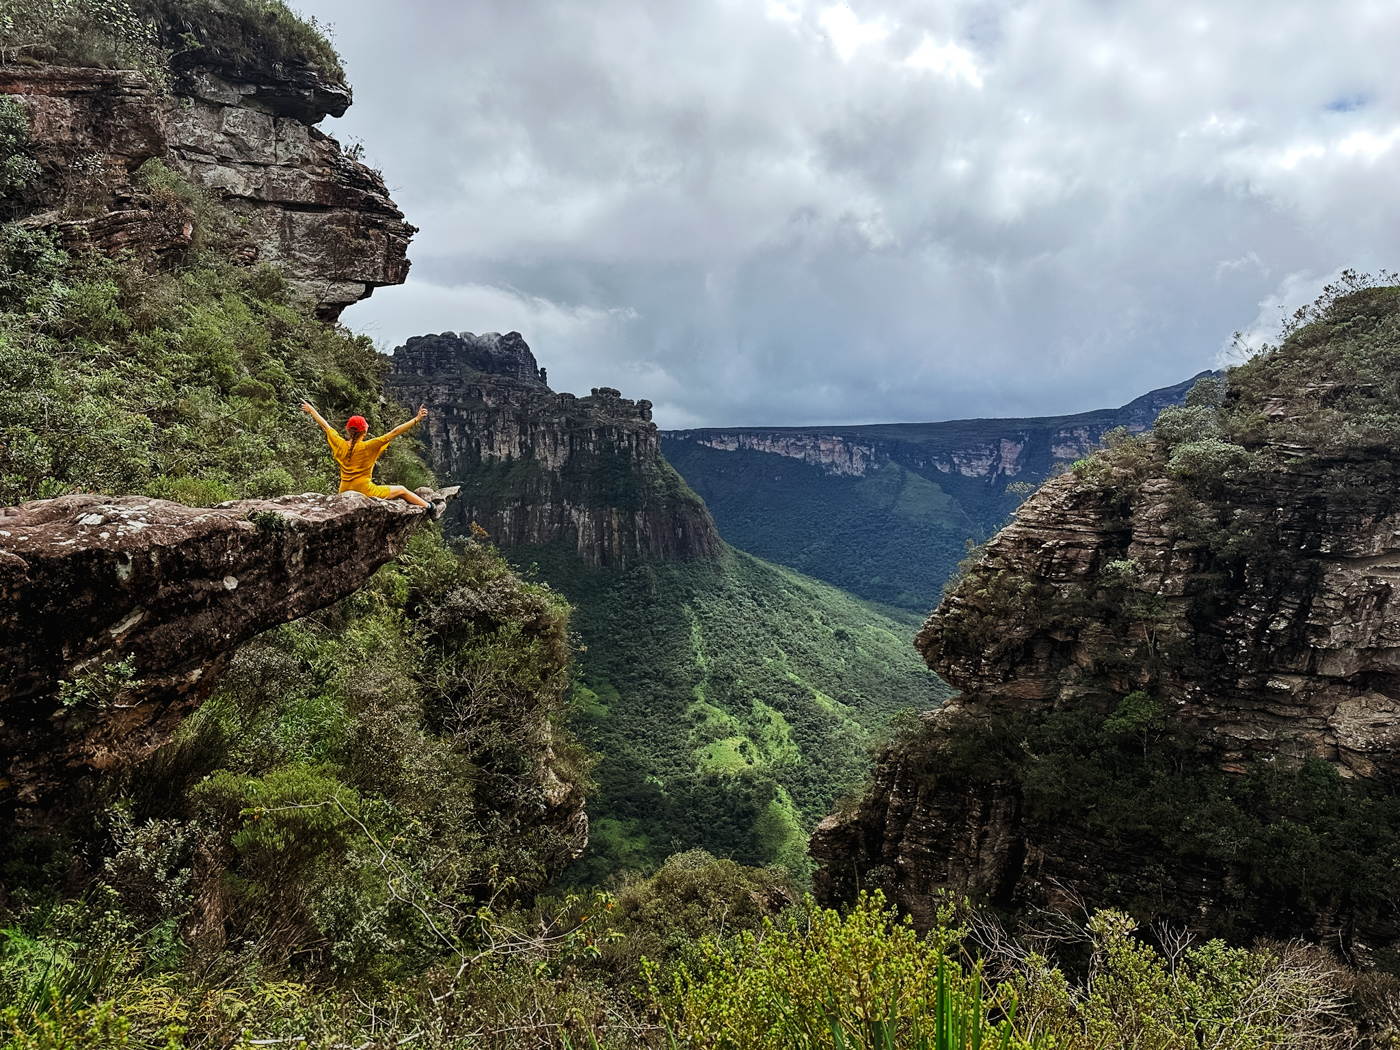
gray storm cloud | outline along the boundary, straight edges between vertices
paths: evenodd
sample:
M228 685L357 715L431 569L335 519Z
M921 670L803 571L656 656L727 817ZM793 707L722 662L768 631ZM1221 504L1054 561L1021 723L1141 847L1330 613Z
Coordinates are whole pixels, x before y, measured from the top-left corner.
M604 0L594 3L315 0L300 9L331 24L355 86L356 106L326 130L363 143L420 233L408 286L382 290L344 318L391 347L422 331L520 329L562 390L608 384L656 402L662 425L791 424L1057 413L1119 402L1217 363L1235 329L1265 339L1280 311L1310 297L1337 269L1394 267L1400 226L1400 78L1395 71L1400 22L1394 3L1068 1L831 3L796 0Z

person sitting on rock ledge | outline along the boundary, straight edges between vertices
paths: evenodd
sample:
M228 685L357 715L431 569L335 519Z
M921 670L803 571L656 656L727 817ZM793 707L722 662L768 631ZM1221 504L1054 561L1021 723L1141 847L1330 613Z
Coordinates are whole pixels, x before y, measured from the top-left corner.
M308 402L302 402L301 409L312 416L324 431L340 470L340 492L355 491L374 498L383 499L400 498L416 506L429 508L429 504L417 494L399 485L381 485L373 482L372 475L374 464L391 440L409 430L428 415L427 408L421 405L416 416L385 434L370 440L363 440L368 427L365 419L358 415L350 417L345 427L349 439L341 438L320 414Z

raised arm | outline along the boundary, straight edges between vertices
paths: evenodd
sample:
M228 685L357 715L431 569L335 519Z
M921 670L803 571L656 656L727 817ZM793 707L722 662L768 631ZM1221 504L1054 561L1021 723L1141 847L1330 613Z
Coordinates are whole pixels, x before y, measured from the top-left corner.
M307 402L303 401L300 406L303 411L311 415L326 433L334 433L333 429L323 417Z
M415 417L388 432L385 437L389 439L393 439L405 433L428 416L428 411L425 406L421 405Z

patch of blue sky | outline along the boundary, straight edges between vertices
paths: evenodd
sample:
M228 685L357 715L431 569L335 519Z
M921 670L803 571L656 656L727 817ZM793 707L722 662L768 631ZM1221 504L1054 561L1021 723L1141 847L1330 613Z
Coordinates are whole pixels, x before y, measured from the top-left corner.
M1339 97L1327 103L1324 108L1327 112L1342 113L1352 112L1362 108L1368 104L1371 96L1361 93L1357 93Z

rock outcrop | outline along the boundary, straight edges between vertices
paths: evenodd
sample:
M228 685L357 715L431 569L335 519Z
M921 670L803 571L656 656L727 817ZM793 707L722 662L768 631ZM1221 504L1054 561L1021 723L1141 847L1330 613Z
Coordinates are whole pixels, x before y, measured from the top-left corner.
M585 398L551 391L520 333L457 336L452 332L414 338L395 351L387 386L395 398L406 405L426 404L432 411L420 434L436 476L462 487L459 500L448 509L447 527L464 533L476 522L501 546L523 546L565 542L591 565L623 565L640 558L717 557L721 542L703 502L691 492L662 456L649 402L624 399L616 389L598 388Z
M1040 761L1054 734L1031 739L1032 727L1076 713L1095 734L1140 697L1136 727L1115 754L1140 756L1147 771L1149 750L1217 778L1224 807L1208 817L1183 809L1163 819L1168 830L1204 820L1198 840L1241 832L1208 826L1232 812L1230 778L1324 762L1356 785L1400 783L1400 492L1382 451L1357 417L1320 424L1337 383L1290 390L1265 359L1224 407L1180 410L1200 434L1127 443L1042 486L941 603L915 641L930 667L962 692L881 757L871 784L856 811L824 820L811 840L820 895L848 900L862 886L881 885L926 926L943 887L981 895L1008 907L1124 902L1128 887L1150 884L1155 901L1212 929L1237 914L1251 892L1225 847L1173 854L1146 823L1119 827L1084 810L1067 813L1030 802L1074 790L1033 780L1038 769L1095 775L1106 766ZM1388 945L1400 932L1393 909L1359 911L1349 888L1310 912L1283 891L1268 923L1237 930L1339 938L1348 945ZM1382 383L1352 383L1365 412L1391 411ZM1003 729L1013 759L975 777L965 772L992 751ZM1115 747L1101 734L1094 748Z
M1395 580L1400 571L1400 508L1391 510L1389 494L1369 505L1339 506L1320 492L1326 464L1279 477L1279 486L1238 493L1232 509L1270 534L1270 546L1291 552L1284 571L1246 570L1227 611L1202 617L1206 598L1220 583L1200 542L1182 535L1169 478L1145 478L1126 516L1119 489L1082 483L1073 473L1050 481L1021 508L1016 521L988 543L981 565L938 608L915 640L927 663L962 694L923 718L932 741L954 742L995 717L1092 705L1108 713L1125 694L1160 686L1172 737L1230 773L1244 773L1250 760L1324 758L1348 777L1400 777L1400 637ZM858 812L822 822L812 840L812 853L824 867L818 883L833 900L849 897L876 872L921 923L932 922L936 890L949 887L1013 904L1040 905L1067 898L1101 899L1106 880L1172 862L1066 823L1035 820L1016 784L959 784L928 775L929 738L916 754L895 748L883 756ZM1175 892L1208 905L1225 900L1228 871L1189 866L1170 875ZM1136 600L1151 606L1151 618L1134 622L1117 611ZM1132 567L1125 587L1103 587L1109 566Z
M189 712L202 703L237 646L262 631L332 604L350 594L404 547L425 513L400 501L380 501L350 493L242 501L202 510L151 498L73 495L0 509L0 795L0 805L21 819L42 820L47 807L61 796L69 803L91 783L92 775L135 763L159 746Z
M1098 695L1119 696L1151 686L1158 671L1151 649L1169 646L1175 651L1169 693L1174 727L1230 767L1252 758L1315 757L1337 764L1345 776L1400 776L1400 601L1393 588L1400 573L1400 508L1391 508L1391 493L1377 493L1374 500L1345 503L1324 496L1330 464L1324 461L1274 476L1275 484L1234 491L1231 512L1267 536L1268 547L1288 555L1274 571L1247 565L1225 613L1203 617L1201 599L1220 582L1211 572L1211 551L1184 533L1174 501L1180 490L1166 477L1149 477L1138 486L1130 516L1124 516L1118 490L1084 484L1071 473L1048 483L989 545L975 580L1017 580L1022 600L1014 605L995 588L958 587L933 615L914 642L929 664L972 703L990 710L1071 703ZM1062 609L1100 585L1110 565L1130 565L1122 599L1156 604L1155 616L1115 632L1105 612L1079 617ZM1125 645L1121 658L1105 660L1106 650ZM994 621L995 639L982 633Z
M328 114L342 114L351 97L347 87L327 82L312 70L242 72L189 68L177 80L176 96L153 86L138 72L105 69L0 65L0 93L22 98L30 114L32 146L43 173L24 199L26 224L57 229L67 244L90 244L110 253L126 249L146 258L187 247L194 231L195 212L171 193L152 192L136 174L145 162L160 159L199 188L216 196L241 222L231 253L243 263L268 262L281 266L294 286L315 300L321 317L333 321L346 306L368 296L375 287L403 283L408 273L407 246L415 231L392 201L380 175L343 151L338 143L313 126Z

